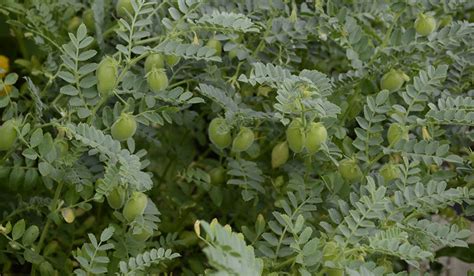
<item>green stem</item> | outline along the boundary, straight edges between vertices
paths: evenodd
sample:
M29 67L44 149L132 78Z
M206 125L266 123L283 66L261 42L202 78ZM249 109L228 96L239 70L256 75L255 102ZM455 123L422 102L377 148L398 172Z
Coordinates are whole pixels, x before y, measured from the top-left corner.
M175 87L182 85L182 84L191 82L193 80L183 80L179 81L170 85L168 89L170 90Z
M95 250L93 256L91 257L90 264L90 265L92 269L95 259L95 258L97 254L98 250L97 248L99 248L101 246L102 242L103 241L99 241L99 242L96 249ZM88 269L87 274L88 276L91 275L92 275L90 271L89 270L88 268L87 271Z
M35 210L39 207L37 206L28 206L20 209L16 209L3 219L0 224L2 224L8 221L9 221L16 216L24 212L27 212L31 210ZM26 167L21 167L19 168L28 169L27 167ZM11 168L13 168L12 166Z
M258 53L264 49L265 47L265 43L266 43L265 39L271 31L272 29L272 23L273 19L271 17L271 19L267 21L267 27L265 32L261 37L260 43L258 45L255 49L255 50L252 54L253 57L257 57Z
M282 243L287 231L288 231L288 225L286 225L283 230L277 245L275 252L275 258L272 260L276 261L278 258L278 254ZM298 215L301 208L304 207L309 199L309 198L305 200L295 209L295 210L291 216L290 218L291 222L297 214Z
M51 224L52 219L48 215L48 219L43 230L38 244L36 248L36 252L40 252L42 248L45 239L48 232L48 228L49 228ZM53 200L51 204L51 213L55 213L57 210L58 201L63 187L63 183L59 182L55 192Z
M159 41L164 37L160 36L155 36L157 37L152 37L138 41L134 44L136 45L140 45L147 44L151 42L154 42Z
M30 58L29 52L28 52L24 38L23 32L17 28L12 28L15 34L15 36L17 39L18 45L24 59L29 60Z
M117 29L118 29L119 25L117 24L114 25L108 29L102 34L103 38L106 38L111 35L114 34Z
M312 163L312 157L313 156L309 155L305 158L305 165L306 169L304 177L305 181L308 180L312 166L311 167Z
M40 239L36 247L35 248L35 252L40 253L49 230L49 228L51 225L52 220L50 216L49 215L46 223L41 234ZM56 212L57 210L57 203L63 187L63 183L59 182L57 187L55 191L54 197L50 207L51 211L50 215ZM33 264L32 268L31 275L36 275L37 264Z
M405 10L403 10L396 14L393 22L389 29L386 33L383 39L383 41L379 48L377 49L379 49L372 57L368 63L367 66L368 68L374 62L376 61L378 57L381 52L380 50L385 48L387 45L389 41L394 28L396 24L396 23L404 11Z
M275 271L276 270L277 270L284 267L289 264L296 260L296 256L295 256L293 257L292 257L282 262L281 262L277 265L273 267Z

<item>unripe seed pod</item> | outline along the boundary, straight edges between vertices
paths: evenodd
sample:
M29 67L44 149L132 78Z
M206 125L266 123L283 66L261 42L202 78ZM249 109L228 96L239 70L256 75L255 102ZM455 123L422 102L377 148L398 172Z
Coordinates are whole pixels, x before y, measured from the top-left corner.
M215 167L209 172L210 178L210 183L213 185L218 186L224 183L225 182L226 174L226 170L222 167Z
M322 123L318 123L312 122L309 127L308 131L306 133L306 141L305 146L307 150L310 154L312 154L316 152L320 149L321 145L325 143L327 139L328 134L326 129Z
M213 38L209 40L206 45L207 47L215 49L216 52L215 55L220 56L222 52L222 45L220 41L214 38Z
M76 16L75 16L71 18L68 23L67 29L69 33L73 33L76 32L77 28L81 25L82 21L80 17Z
M151 72L153 68L159 69L163 69L165 61L163 55L159 53L152 53L146 58L144 66L145 68L145 72L147 73Z
M284 185L285 184L285 180L283 175L281 175L277 176L274 180L273 183L275 187L280 187Z
M232 140L230 130L224 118L214 118L209 125L208 133L209 137L209 138L213 144L217 146L218 148L223 149L227 147L231 144Z
M447 26L452 23L453 17L450 15L445 15L444 17L443 15L440 21L439 26L440 28L443 27Z
M300 153L304 149L305 141L305 135L301 119L294 119L287 128L286 133L287 140L289 147L292 151L296 153Z
M148 230L144 228L140 230L142 231L138 233L133 233L132 235L135 240L144 242L145 241L149 239L152 236L153 232Z
M147 75L147 81L150 88L153 92L159 92L167 88L169 83L168 78L164 69L162 69L152 68L150 72Z
M339 164L339 171L341 175L345 180L349 182L353 182L361 179L363 175L361 170L356 161L352 159L344 159L346 160L342 160Z
M382 90L388 90L391 92L398 90L403 86L404 82L409 80L409 77L403 72L399 70L392 69L382 77L380 82L380 86Z
M250 128L244 127L242 127L236 137L234 138L232 146L232 151L237 152L242 152L248 150L254 141L255 137L253 132Z
M83 19L84 23L86 26L88 30L88 31L93 32L95 29L95 23L94 14L92 10L93 9L88 9L84 11L83 15Z
M415 21L415 22L414 26L417 33L422 36L427 36L431 34L436 28L436 20L431 16L427 15L420 13Z
M148 198L147 197L144 193L138 192L134 192L125 205L123 210L123 214L126 220L130 222L134 220L138 217L142 215L143 215L144 212L148 202Z
M397 143L402 139L407 140L409 139L408 133L408 129L404 126L403 126L398 123L392 123L389 128L387 133L387 137L389 144L389 145L393 145Z
M108 95L115 88L118 75L118 65L115 59L109 57L105 57L98 66L96 71L97 83L97 89L101 95Z
M326 243L323 249L323 260L326 261L330 261L336 259L338 254L340 250L335 242L331 241L330 241Z
M124 141L132 137L135 133L137 129L137 124L135 119L132 115L124 113L119 118L116 122L112 125L111 130L112 137L116 140L120 141Z
M281 166L285 164L288 161L289 157L289 150L288 143L285 141L275 145L272 151L271 160L272 168L276 168Z
M172 67L176 65L180 61L181 57L173 55L167 55L166 58L166 62L168 65L168 66Z
M116 7L116 11L118 16L123 18L127 18L127 12L132 15L134 15L134 11L133 6L131 2L131 0L118 0Z
M74 222L75 218L74 210L70 208L65 208L61 210L61 213L65 221L70 224L70 223Z
M399 178L400 174L399 169L394 165L390 163L386 163L380 170L380 173L386 182Z
M111 191L107 197L107 201L110 207L112 207L114 209L120 209L123 205L125 202L126 195L126 191L124 187L122 186L117 186Z

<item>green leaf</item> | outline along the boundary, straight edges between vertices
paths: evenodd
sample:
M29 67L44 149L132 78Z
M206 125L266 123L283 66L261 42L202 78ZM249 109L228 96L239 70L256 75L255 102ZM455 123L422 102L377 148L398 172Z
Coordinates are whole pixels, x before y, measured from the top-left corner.
M100 239L101 242L104 242L110 239L114 233L115 229L113 227L109 227L105 229L104 230L101 234Z
M440 249L436 251L436 258L443 257L455 257L462 261L466 263L474 263L474 244L469 244L468 247L445 247Z
M23 256L25 259L27 261L34 264L39 264L44 260L43 256L42 256L30 249L26 249L24 252Z
M31 149L33 148L28 148L26 149L22 152L22 154L23 156L31 160L36 160L38 156L38 155L35 150Z
M41 175L46 176L50 175L52 172L54 168L48 163L44 162L40 162L38 165L38 169L39 169Z
M40 128L39 128L35 130L31 136L30 140L30 144L32 148L36 147L42 143L43 139L43 130Z
M21 220L15 223L12 230L12 238L13 240L17 240L20 238L21 238L25 231L25 221L26 220L22 219Z

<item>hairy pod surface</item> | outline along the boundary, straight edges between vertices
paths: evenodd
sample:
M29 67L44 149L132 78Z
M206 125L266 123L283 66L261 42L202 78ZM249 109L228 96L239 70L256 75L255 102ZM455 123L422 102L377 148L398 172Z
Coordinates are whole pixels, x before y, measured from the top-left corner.
M304 148L306 139L305 134L305 133L301 119L294 119L290 124L287 129L286 132L286 136L289 147L293 152L298 153L302 152Z
M147 205L148 200L147 196L143 193L139 192L133 192L133 193L126 203L123 209L123 215L127 221L131 222L132 221L143 214Z
M213 144L217 146L218 148L223 149L229 146L232 142L231 129L230 131L229 127L226 122L225 119L221 118L214 118L209 125L208 132L209 138Z
M119 141L124 141L132 137L135 133L137 129L137 123L133 115L127 114L122 114L112 126L111 129L111 133L113 138Z
M312 154L316 152L320 149L321 145L325 143L327 139L328 135L326 129L322 123L318 123L312 122L309 127L306 133L306 138L305 147L307 151L311 154Z
M151 69L151 70L147 75L147 81L150 88L153 92L159 92L164 90L168 87L169 81L168 83L168 78L164 69L157 69L156 67Z
M273 147L271 156L271 160L272 168L277 168L283 165L288 161L289 157L289 149L287 141L279 143Z
M361 179L363 175L361 170L356 160L352 159L343 159L339 164L339 171L341 175L346 181L351 182L357 181Z
M254 141L255 137L253 132L250 128L246 127L242 127L239 132L234 139L232 145L232 151L237 152L242 152L248 150Z
M118 65L115 59L109 57L105 57L98 66L96 71L97 83L97 88L100 94L105 95L110 94L116 85L118 74Z
M422 36L427 36L431 34L436 28L436 20L431 16L420 13L414 23L415 29L418 34Z

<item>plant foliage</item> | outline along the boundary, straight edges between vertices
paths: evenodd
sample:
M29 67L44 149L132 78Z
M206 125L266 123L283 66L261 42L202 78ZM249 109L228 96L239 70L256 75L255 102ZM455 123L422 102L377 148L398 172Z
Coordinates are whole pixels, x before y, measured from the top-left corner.
M346 275L406 275L421 272L436 276L444 269L437 258L450 255L474 263L469 220L474 213L474 108L473 91L474 61L474 1L353 1L249 0L243 1L147 0L0 0L0 221L0 274L10 275Z

